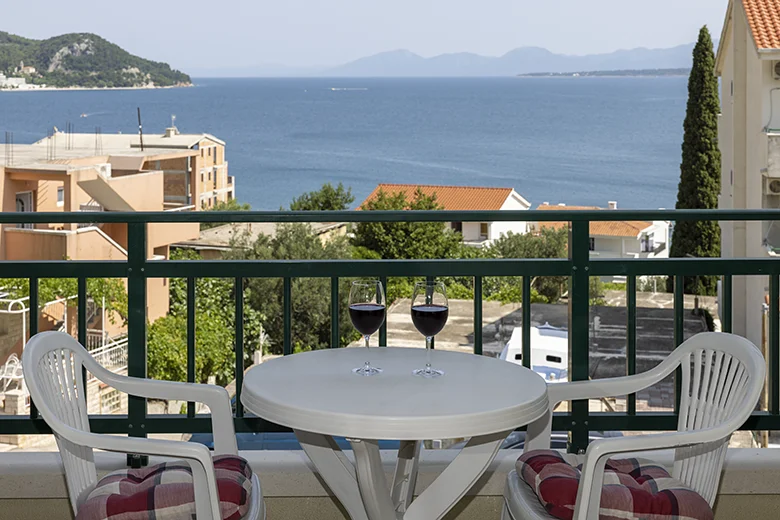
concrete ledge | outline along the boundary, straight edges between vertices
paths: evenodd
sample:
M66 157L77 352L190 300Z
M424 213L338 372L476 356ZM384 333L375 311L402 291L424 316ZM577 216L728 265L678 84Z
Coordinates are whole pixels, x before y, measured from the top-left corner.
M55 452L11 452L0 454L0 499L67 499L67 491L59 454ZM327 497L331 496L303 451L248 451L240 454L248 459L261 480L265 497ZM780 495L780 450L762 449L730 449L727 455L720 490L721 495ZM488 470L472 489L469 496L502 496L506 474L513 469L520 450L508 450L500 453ZM416 493L422 492L458 454L456 450L423 451ZM99 452L94 456L100 474L125 468L125 455ZM671 466L673 452L654 452L651 458L666 466ZM390 451L382 453L388 478L392 477L395 453ZM167 460L154 456L149 463L154 464ZM638 454L650 458L650 454Z

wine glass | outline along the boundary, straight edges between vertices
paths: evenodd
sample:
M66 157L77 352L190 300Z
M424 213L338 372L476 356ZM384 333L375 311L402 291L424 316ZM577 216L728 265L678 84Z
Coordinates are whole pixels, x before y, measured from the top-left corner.
M357 280L352 283L349 300L349 314L354 327L363 335L366 347L369 347L370 336L378 330L385 320L386 303L382 283L378 280ZM383 369L371 366L370 361L366 361L364 366L353 369L354 373L364 376L373 376L381 373Z
M440 282L426 281L428 282L419 282L415 284L412 300L411 315L415 328L426 337L426 365L424 369L415 370L413 375L429 378L441 377L445 372L431 368L431 346L433 337L443 329L447 321L449 310L445 285Z

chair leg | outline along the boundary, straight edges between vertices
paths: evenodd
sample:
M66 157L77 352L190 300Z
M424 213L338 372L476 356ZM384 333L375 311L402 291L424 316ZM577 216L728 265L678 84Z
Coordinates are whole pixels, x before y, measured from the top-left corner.
M514 520L508 507L505 502L502 511L501 520Z

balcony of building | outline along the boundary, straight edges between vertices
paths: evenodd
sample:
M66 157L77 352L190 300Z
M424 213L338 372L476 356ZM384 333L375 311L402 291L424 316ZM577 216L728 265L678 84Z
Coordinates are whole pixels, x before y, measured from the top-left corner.
M452 333L467 339L449 348L444 337L437 347L467 351L475 355L495 355L513 326L549 322L568 330L570 379L581 380L642 372L662 360L690 335L708 328L705 320L692 313L681 283L685 277L704 275L721 276L722 295L713 315L721 331L732 331L741 300L731 291L738 276L766 277L769 297L765 355L770 360L766 399L743 427L728 453L715 509L717 518L775 518L780 502L780 450L762 448L762 432L780 429L780 267L774 259L687 259L600 257L590 255L589 222L596 220L779 220L780 211L750 212L621 211L607 212L442 212L228 213L171 211L147 213L0 214L2 225L44 225L53 220L75 225L86 220L100 225L126 225L126 257L113 260L94 258L9 259L0 263L4 277L29 279L33 287L41 278L56 277L84 280L97 277L128 279L128 339L103 345L98 337L91 340L93 355L107 368L143 377L146 370L147 285L150 280L185 278L187 308L195 308L195 279L225 277L238 287L253 278L282 279L284 288L280 312L284 318L283 356L294 351L291 323L296 310L293 279L314 278L330 280L331 296L339 294L339 280L360 277L457 277L471 280L475 298L451 304L466 318L452 320ZM210 221L268 223L293 222L427 222L569 221L569 258L539 259L397 260L204 260L170 261L155 257L149 249L157 226L194 225ZM576 401L556 411L552 428L562 434L562 443L574 452L586 448L591 432L646 432L675 430L677 422L674 381L644 393L595 402ZM344 511L300 450L242 450L262 481L269 518L345 520ZM10 518L71 519L71 515L59 455L51 444L39 450L0 453L0 510ZM181 439L210 431L209 417L183 402L160 404L137 399L125 403L111 393L89 418L93 432ZM446 520L500 519L505 479L521 451L505 448ZM532 277L555 277L568 280L567 305L517 305L497 311L499 302L482 301L483 284L494 277L523 277L522 302L532 302ZM33 407L26 408L18 400L7 409L18 412L0 416L0 436L45 437L51 432ZM452 449L438 449L458 440L432 439L422 452L417 493L429 486L458 452ZM642 307L638 281L645 276L673 276L677 286L664 312ZM590 277L625 277L625 308L617 311L591 302ZM234 421L237 433L250 436L290 432L286 428L267 422L236 406ZM400 304L379 333L379 344L385 346L408 342L404 332L406 314ZM187 351L180 357L189 368L196 364L195 312L188 313ZM236 354L231 392L240 404L242 376L254 360ZM95 457L100 472L126 467L126 456L100 452ZM79 313L75 336L89 338L85 311ZM335 297L328 301L333 318L344 312ZM331 347L339 346L338 321L332 321ZM391 474L392 451L382 452L386 473ZM661 348L649 348L645 342L664 334ZM41 329L39 317L29 320L28 334ZM673 454L665 452L654 457L663 464L671 464ZM244 316L244 298L235 298L235 313ZM79 283L79 299L87 300L86 283ZM236 337L243 337L243 320L236 320ZM37 291L31 293L29 306L38 306ZM23 228L7 235L24 235Z

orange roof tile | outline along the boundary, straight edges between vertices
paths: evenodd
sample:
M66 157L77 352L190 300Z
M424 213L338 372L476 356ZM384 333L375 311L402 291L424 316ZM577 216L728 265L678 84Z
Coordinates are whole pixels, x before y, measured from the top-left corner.
M445 210L460 211L479 210L483 211L500 210L513 191L513 188L500 188L453 186L425 185L399 184L381 184L370 194L360 206L361 209L370 202L376 199L381 191L388 195L395 195L403 192L408 201L413 201L418 187L427 196L436 195L436 200Z
M642 221L598 221L594 222L590 222L590 236L632 237L638 237L641 232L651 226L653 223ZM543 204L536 209L541 210L557 210L562 211L569 210L573 211L594 210L602 210L603 208L592 206L571 206L549 205ZM538 222L539 228L545 228L560 229L568 226L568 222Z
M759 50L770 49L780 49L780 0L742 0L747 18L756 46Z

